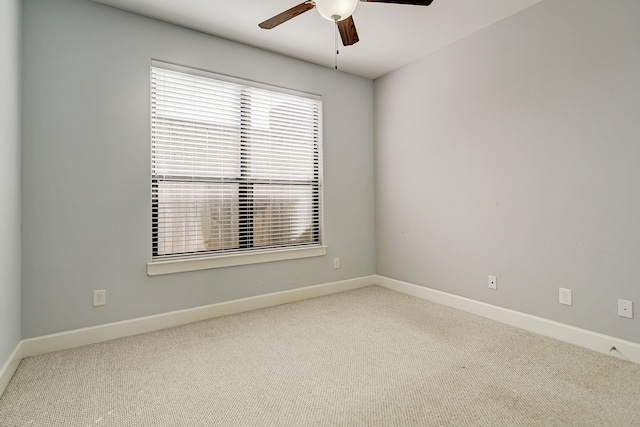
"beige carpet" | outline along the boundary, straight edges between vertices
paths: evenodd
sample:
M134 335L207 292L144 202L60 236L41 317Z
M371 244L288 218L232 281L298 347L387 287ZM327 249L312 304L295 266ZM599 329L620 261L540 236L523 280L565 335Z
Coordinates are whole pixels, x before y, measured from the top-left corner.
M470 426L640 426L640 366L519 330L496 322L374 286L353 291L207 321L138 336L25 359L0 400L0 426Z

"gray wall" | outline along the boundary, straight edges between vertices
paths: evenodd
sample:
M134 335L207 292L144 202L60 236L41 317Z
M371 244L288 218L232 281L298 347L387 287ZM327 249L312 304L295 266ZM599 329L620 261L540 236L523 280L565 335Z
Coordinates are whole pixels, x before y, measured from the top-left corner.
M20 295L21 265L20 172L21 167L20 152L21 147L20 136L20 100L21 0L9 0L0 2L0 86L0 149L0 237L0 310L0 366L2 366L21 339L21 299Z
M83 0L26 0L24 6L24 38L23 237L23 338L278 291L375 274L373 207L373 81L262 51ZM328 255L323 257L150 277L145 270L151 254L150 212L149 67L152 58L321 95L324 102L324 226ZM92 290L107 289L107 306L92 308ZM341 257L341 269L333 270L333 257Z
M376 226L377 268L378 274L634 341L640 343L640 78L640 2L633 0L598 1L592 0L546 1L375 81ZM636 302L636 318L632 320L617 317L617 298L630 299ZM573 307L558 304L558 287L573 288ZM498 276L498 291L488 290L486 278L491 274Z

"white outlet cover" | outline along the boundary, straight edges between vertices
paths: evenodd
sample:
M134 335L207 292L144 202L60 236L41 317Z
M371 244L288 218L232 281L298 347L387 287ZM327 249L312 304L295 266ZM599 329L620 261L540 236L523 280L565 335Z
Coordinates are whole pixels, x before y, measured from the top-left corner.
M618 315L621 317L629 318L633 318L633 302L631 301L619 299L618 302Z
M565 288L559 288L559 303L562 304L571 306L572 304L572 293L571 289Z
M488 288L496 290L497 288L497 277L495 276L488 276Z
M95 307L100 306L104 306L106 303L106 290L94 290L93 297L93 306Z

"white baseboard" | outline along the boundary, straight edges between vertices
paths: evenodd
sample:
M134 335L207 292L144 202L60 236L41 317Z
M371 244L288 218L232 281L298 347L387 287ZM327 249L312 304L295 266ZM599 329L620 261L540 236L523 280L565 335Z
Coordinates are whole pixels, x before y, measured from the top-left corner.
M305 287L236 300L123 321L116 322L38 337L21 340L0 370L0 397L2 395L22 359L47 353L140 334L218 317L240 313L331 294L342 292L375 284L375 276L368 276L359 278Z
M512 310L499 307L436 290L381 276L375 276L375 283L380 286L430 301L455 308L535 333L622 359L640 364L640 344L598 333ZM617 350L610 351L613 345Z
M546 319L476 301L443 292L381 276L368 276L359 278L284 291L140 318L117 322L22 340L17 346L0 370L0 396L1 396L22 359L42 354L144 333L223 316L240 313L369 286L374 284L423 299L455 308L526 330L640 364L640 344L563 324ZM612 346L617 347L614 352L609 351Z
M359 288L375 284L375 275L342 281L305 287L220 303L156 315L111 323L28 339L22 340L22 357L29 357L47 353L76 347L140 334L218 317L250 311L254 310L331 294Z
M23 357L22 345L22 341L18 343L18 344L2 367L0 367L0 397L1 397L17 369L19 364Z

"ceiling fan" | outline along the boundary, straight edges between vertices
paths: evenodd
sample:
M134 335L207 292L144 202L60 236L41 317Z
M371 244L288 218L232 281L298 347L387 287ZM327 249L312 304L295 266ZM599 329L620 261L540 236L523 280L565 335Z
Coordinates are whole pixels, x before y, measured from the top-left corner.
M259 24L259 27L265 29L271 29L311 9L316 8L322 17L336 23L344 46L348 46L357 43L359 39L352 15L356 8L358 1L365 2L373 2L425 6L429 6L433 0L330 0L308 0L281 13Z

